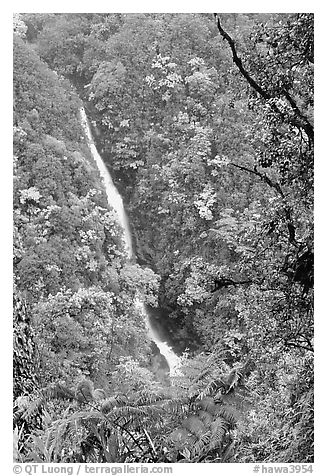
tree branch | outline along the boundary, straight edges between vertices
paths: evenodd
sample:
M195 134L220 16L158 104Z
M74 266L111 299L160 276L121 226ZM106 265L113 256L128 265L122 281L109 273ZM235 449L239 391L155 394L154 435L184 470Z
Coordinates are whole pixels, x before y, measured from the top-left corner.
M284 344L285 346L290 347L298 348L310 351L310 352L314 352L314 349L311 344L305 345L303 345L299 343L285 341Z
M234 62L243 76L250 85L260 96L266 100L273 99L273 96L269 92L265 90L258 84L244 67L241 59L237 53L234 41L222 27L218 15L214 14L216 21L218 30L221 35L228 43L232 52ZM286 90L282 92L290 104L294 113L298 117L291 118L287 118L290 123L299 129L302 128L306 133L310 140L313 142L314 138L314 130L312 125L304 115L300 111L294 100ZM278 108L276 104L272 103L270 105L272 109L284 119L285 119L285 114Z
M262 284L262 282L260 283L256 283L254 280L250 279L238 281L234 281L231 279L221 277L223 278L216 278L214 281L214 288L210 291L213 293L220 289L224 287L241 285L245 284Z
M240 165L233 163L229 164L241 170L246 171L255 175L262 179L265 182L271 187L275 189L282 198L285 198L284 194L280 186L277 182L273 182L266 174L256 171L258 170L248 168L248 167Z
M312 125L307 118L302 114L295 101L291 96L288 91L284 90L283 89L283 93L286 98L289 102L292 108L295 113L303 122L303 128L307 135L308 135L309 139L313 139L314 137L314 130Z
M285 196L279 184L270 179L266 174L259 172L255 169L251 169L245 166L243 166L233 163L229 164L239 169L253 174L257 176L266 183L272 188L276 190L279 195L285 200ZM289 238L289 242L298 248L298 243L295 237L296 229L292 222L290 207L286 205L284 209L285 214L286 222Z
M242 61L237 54L234 40L224 31L221 25L219 17L215 14L216 19L217 23L217 27L221 35L228 43L232 51L233 56L233 60L236 65L241 73L247 81L263 98L267 100L271 99L271 95L267 92L261 88L261 87L250 75L245 69L243 65Z

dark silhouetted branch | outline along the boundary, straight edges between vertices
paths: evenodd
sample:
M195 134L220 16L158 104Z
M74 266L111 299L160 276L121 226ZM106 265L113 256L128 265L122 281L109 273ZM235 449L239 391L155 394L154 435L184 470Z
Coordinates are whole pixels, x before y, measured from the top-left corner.
M267 91L261 87L244 67L241 58L238 56L234 41L224 29L222 28L220 20L216 13L215 15L217 27L223 39L227 41L232 52L233 57L233 61L236 65L241 73L248 83L263 99L268 100L273 99L273 96ZM288 101L294 113L294 117L287 117L288 121L299 129L303 129L306 133L309 139L313 142L314 138L314 130L312 125L309 121L300 111L295 101L285 89L282 93ZM274 102L270 102L270 107L284 119L286 118L285 114L280 110Z
M251 169L245 166L236 164L235 163L231 163L229 164L239 169L255 175L265 182L271 187L275 189L282 198L285 198L284 194L280 186L277 182L272 181L266 174L259 172L255 169Z

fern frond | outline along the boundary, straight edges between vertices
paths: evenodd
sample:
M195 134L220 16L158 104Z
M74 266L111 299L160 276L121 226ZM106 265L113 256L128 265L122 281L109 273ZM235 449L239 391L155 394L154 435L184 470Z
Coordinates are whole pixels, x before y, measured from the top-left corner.
M96 422L105 421L105 416L99 411L95 409L93 410L89 410L85 409L87 410L82 410L74 413L63 418L61 418L53 422L53 427L56 427L61 424L62 421L65 421L69 425L78 425L81 423L86 424L89 422L98 421Z
M195 377L191 383L192 384L198 383L204 380L207 376L212 375L212 369L211 365L208 365L204 370L203 368L201 373L200 371L199 374Z
M106 416L109 421L113 422L117 422L121 425L128 423L128 427L137 427L142 425L144 419L148 417L148 414L144 408L140 407L136 407L128 405L121 407L117 407L110 411Z
M235 446L235 441L232 441L228 444L227 444L223 451L221 455L221 463L225 463L230 462L233 455L233 451Z
M182 450L186 448L190 448L194 445L198 438L190 433L186 428L178 428L172 432L169 436L167 440L168 446L170 442L171 443L172 443L175 449Z
M223 393L225 390L225 383L221 378L217 378L217 379L212 380L200 391L198 395L198 399L202 400L204 398L208 396L215 395L220 389Z
M59 384L52 384L42 390L42 395L43 393L44 398L48 400L53 399L74 400L75 396L74 392L67 387L63 385Z
M192 459L196 458L198 460L202 458L210 451L214 449L219 449L221 446L225 435L227 430L228 430L228 426L225 420L219 417L218 417L210 424L210 429L203 433L194 444L191 449Z
M187 419L183 421L182 426L183 428L187 429L190 433L198 438L205 432L205 428L206 428L202 420L196 416L192 416L188 417Z
M216 445L221 443L224 436L227 431L228 431L229 427L228 422L223 418L219 416L217 416L210 426L210 429L212 437L210 447L215 447Z
M140 391L142 392L139 392L134 396L133 401L134 405L147 405L155 403L164 400L168 398L167 395L163 392L159 393L153 392Z
M27 420L28 419L33 416L40 413L40 411L42 407L43 402L43 398L42 397L38 397L33 400L30 400L28 405L25 410L22 414L23 419Z
M197 411L199 409L211 414L211 415L215 415L215 414L217 410L215 402L213 398L211 397L206 397L194 403L194 407Z
M212 432L208 431L207 432L202 434L194 444L191 449L191 457L192 459L197 458L203 454L204 450L208 449L210 444L211 438L211 433Z
M225 419L232 427L234 427L239 418L240 414L240 413L235 406L229 405L218 405L217 408L217 414L221 417Z
M105 400L101 407L101 412L105 414L107 414L111 411L116 407L120 407L126 404L127 402L127 398L123 395L116 395Z
M204 424L205 425L208 427L211 424L212 420L212 415L206 411L202 410L199 410L197 414L198 416Z
M53 455L52 460L57 462L57 457L60 456L61 450L64 442L69 435L73 435L75 433L71 426L67 420L63 420L60 424L54 427L49 433L47 440L46 446L50 454Z

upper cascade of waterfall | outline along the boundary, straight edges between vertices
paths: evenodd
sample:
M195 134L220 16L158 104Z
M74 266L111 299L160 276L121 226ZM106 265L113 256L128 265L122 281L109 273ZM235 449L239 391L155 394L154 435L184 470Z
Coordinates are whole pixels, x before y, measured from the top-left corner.
M117 213L118 221L123 229L123 235L125 243L125 248L128 256L131 260L133 254L132 247L132 240L127 217L122 198L113 182L110 174L99 153L98 152L93 139L89 124L84 108L81 108L80 111L82 124L87 137L88 144L90 148L93 157L96 163L104 182L108 203L115 211Z
M132 240L129 225L128 218L125 212L122 198L113 182L110 174L95 146L90 127L84 108L80 108L80 112L82 125L86 134L89 147L102 177L104 182L108 203L115 211L117 215L118 222L121 226L123 230L123 234L126 252L129 259L133 258ZM149 317L143 302L138 299L136 299L135 305L143 315L148 328L150 338L157 346L161 354L165 357L170 369L170 375L172 376L180 374L178 368L180 363L180 359L166 342L163 342L152 327L150 322Z

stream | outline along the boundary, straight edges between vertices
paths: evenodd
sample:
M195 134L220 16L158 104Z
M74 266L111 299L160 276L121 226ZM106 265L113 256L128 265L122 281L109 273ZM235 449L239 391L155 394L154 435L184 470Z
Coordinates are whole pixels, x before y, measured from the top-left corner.
M116 213L118 222L122 228L126 253L129 260L132 260L134 255L133 253L132 238L127 215L125 211L122 198L114 184L111 176L102 158L98 152L93 139L89 123L85 110L80 108L81 123L87 139L88 145L92 154L104 183L106 193L109 206L113 208ZM154 344L160 357L159 362L160 368L169 368L169 375L172 376L179 374L178 370L180 359L169 345L160 337L160 333L158 328L158 324L155 326L151 317L144 304L140 299L135 299L135 306L144 318L148 331L148 336Z

